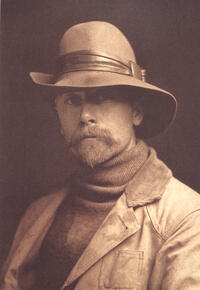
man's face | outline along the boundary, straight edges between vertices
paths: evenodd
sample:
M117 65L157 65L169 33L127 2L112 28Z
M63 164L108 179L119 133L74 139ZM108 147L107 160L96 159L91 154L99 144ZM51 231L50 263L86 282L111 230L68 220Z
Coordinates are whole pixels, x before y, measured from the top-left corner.
M115 89L109 88L100 88L98 89L85 89L68 91L56 97L56 107L61 126L61 132L64 136L69 150L79 159L91 167L93 167L106 161L117 155L124 150L128 150L135 145L135 138L133 125L139 125L142 120L142 114L136 110L125 95L119 95Z

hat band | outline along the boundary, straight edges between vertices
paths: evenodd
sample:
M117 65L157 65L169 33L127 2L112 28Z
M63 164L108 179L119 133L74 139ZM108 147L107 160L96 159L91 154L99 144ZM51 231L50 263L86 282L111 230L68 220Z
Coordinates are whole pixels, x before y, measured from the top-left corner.
M104 55L98 53L94 51L76 51L62 56L58 58L57 65L57 75L60 75L66 73L80 71L96 71L111 72L131 76L140 80L144 80L144 70L140 68L141 67L132 61L125 63L120 60L114 58L104 54Z

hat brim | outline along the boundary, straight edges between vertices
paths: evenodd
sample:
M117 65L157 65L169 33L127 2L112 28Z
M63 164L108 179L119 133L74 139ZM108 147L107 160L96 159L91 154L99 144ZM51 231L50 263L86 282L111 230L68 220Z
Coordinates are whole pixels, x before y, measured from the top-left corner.
M50 74L35 72L31 72L30 76L34 83L41 87L51 89L51 93L57 94L56 92L60 90L79 88L91 88L106 87L119 86L132 88L134 94L141 95L142 101L142 107L144 111L144 119L141 125L136 128L137 136L141 138L149 138L157 135L167 129L168 127L173 121L175 117L177 109L177 103L175 97L170 93L146 82L137 79L131 76L119 74L111 72L99 71L77 71L75 72L70 72L63 75L56 79L54 75Z

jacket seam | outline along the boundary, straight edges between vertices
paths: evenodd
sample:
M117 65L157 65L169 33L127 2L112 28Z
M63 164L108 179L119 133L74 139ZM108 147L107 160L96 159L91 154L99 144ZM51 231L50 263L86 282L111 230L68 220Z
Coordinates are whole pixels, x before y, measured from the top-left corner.
M167 241L169 237L175 233L178 229L185 219L194 213L200 211L200 208L197 209L192 211L185 215L182 219L178 221L178 224L174 225L176 226L172 228L174 229L169 229L163 234L162 234L158 231L159 227L159 225L153 221L152 217L151 216L150 210L149 210L148 206L152 206L151 205L147 205L146 208L149 218L152 224L152 226L154 230L160 238L161 239L164 241ZM157 228L156 226L157 224Z
M170 236L172 236L179 228L184 221L184 220L190 216L194 213L199 211L200 213L200 208L195 210L194 210L190 212L181 219L178 223L174 229L170 230L170 229L166 231L165 237L166 235L166 240L170 238Z
M154 231L160 240L165 241L166 240L157 229L155 225L154 224L153 220L150 214L148 207L149 205L144 206L146 207L146 210L149 218L151 222L152 227Z

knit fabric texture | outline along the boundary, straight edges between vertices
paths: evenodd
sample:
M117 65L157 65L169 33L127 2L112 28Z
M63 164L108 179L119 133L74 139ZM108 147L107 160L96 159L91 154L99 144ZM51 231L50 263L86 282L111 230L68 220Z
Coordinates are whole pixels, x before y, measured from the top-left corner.
M147 146L143 141L139 140L136 146L130 150L122 152L114 158L92 169L85 166L81 165L72 178L70 186L70 192L58 210L57 214L51 227L46 236L40 251L36 265L36 270L38 278L36 283L33 289L46 289L51 290L60 288L68 275L108 213L114 205L116 201L123 192L126 186L134 176L138 169L142 167L148 156L149 151Z

